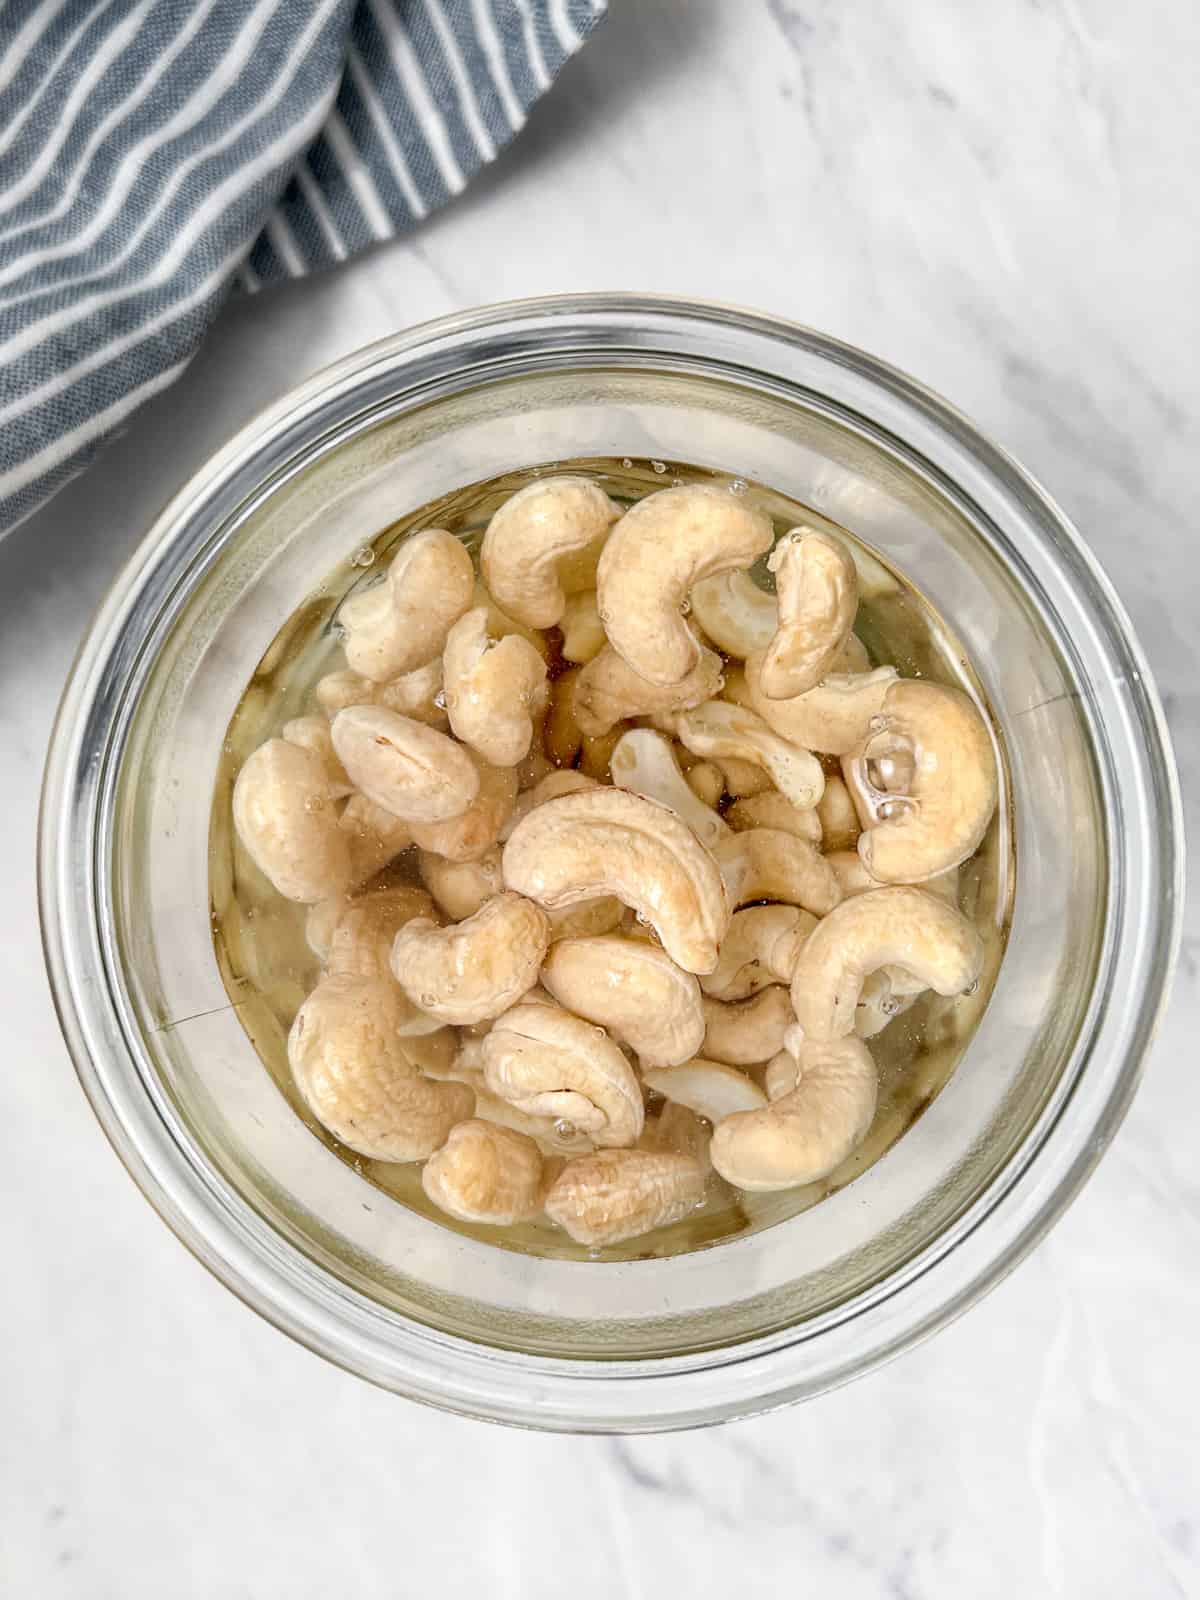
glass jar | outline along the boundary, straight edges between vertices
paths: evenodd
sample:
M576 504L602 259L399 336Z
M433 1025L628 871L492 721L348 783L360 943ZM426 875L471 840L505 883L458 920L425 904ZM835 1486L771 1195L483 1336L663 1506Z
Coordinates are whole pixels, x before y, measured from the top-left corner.
M295 390L237 435L168 505L98 613L65 694L47 768L41 839L41 901L49 968L64 1031L82 1082L109 1137L143 1191L189 1248L247 1303L311 1348L389 1389L467 1414L554 1429L629 1431L715 1422L813 1394L873 1367L956 1316L1020 1259L1078 1191L1126 1110L1164 1000L1179 932L1183 833L1164 719L1127 618L1104 576L1046 493L945 403L873 358L808 330L732 309L626 296L581 296L525 302L450 317L362 350ZM733 470L804 502L879 550L911 579L957 631L995 713L1010 761L1017 869L1011 938L992 1000L953 1079L892 1150L855 1182L799 1217L688 1255L653 1261L589 1262L522 1257L449 1231L369 1186L304 1128L264 1070L223 987L212 949L208 843L214 777L228 720L270 641L318 582L401 513L470 483L539 462L624 455Z

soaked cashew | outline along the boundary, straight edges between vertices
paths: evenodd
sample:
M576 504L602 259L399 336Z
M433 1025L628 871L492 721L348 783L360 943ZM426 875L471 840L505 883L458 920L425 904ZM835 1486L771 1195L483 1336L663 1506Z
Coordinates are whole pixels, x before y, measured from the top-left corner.
M822 844L822 828L820 818L821 802L814 808L801 808L794 805L783 795L773 790L767 792L737 799L725 814L725 820L736 831L740 832L755 828L764 828L790 833L795 837L814 844Z
M551 1188L545 1203L546 1214L577 1242L593 1248L615 1244L681 1220L703 1202L705 1178L700 1163L686 1155L638 1150L605 1150L569 1161Z
M330 935L326 966L331 975L371 978L390 978L390 951L395 935L405 923L416 917L429 918L434 910L431 898L424 890L408 885L394 888L373 890L346 905Z
M884 886L870 875L856 850L830 851L825 858L834 871L845 897ZM923 882L920 887L926 892L944 899L953 907L958 908L958 869L955 868Z
M443 730L450 724L445 709L437 700L443 688L441 658L435 657L431 662L385 683L376 683L358 673L347 671L326 674L316 685L315 696L322 711L329 720L347 706L376 704Z
M759 587L747 572L738 569L696 582L691 592L692 614L709 639L726 654L743 660L753 652L766 651L778 628L778 605L775 597Z
M471 916L503 889L499 850L493 848L476 860L465 862L452 861L434 852L422 850L418 857L420 876L438 906L452 921L459 922Z
M679 680L665 686L647 681L610 646L606 647L582 669L574 688L573 714L583 733L590 736L607 734L619 721L695 707L710 699L722 687L722 661L715 652L699 648L693 665Z
M308 750L279 738L268 740L245 760L234 785L232 808L237 835L255 864L286 899L312 903L339 894L349 886L352 871L349 843L338 827L334 789L322 759Z
M799 807L815 806L824 790L824 774L819 761L810 752L779 737L754 713L723 701L711 700L698 708L678 713L673 720L677 735L687 748L698 756L717 759L732 758L748 761L763 769L780 792Z
M574 769L569 768L550 772L535 786L518 797L511 814L498 836L503 841L508 838L522 819L538 806L563 795L597 787L596 780Z
M853 849L861 830L853 798L843 780L835 776L827 776L823 795L816 808L821 825L823 847L827 853Z
M513 495L494 514L485 533L481 550L481 564L484 580L500 606L529 627L546 628L560 622L568 593L592 587L601 548L620 510L596 484L582 477L564 476L533 482Z
M481 581L477 580L471 602L472 607L484 606L488 613L488 632L491 637L500 638L515 634L522 636L537 649L544 659L549 660L551 653L550 646L542 630L528 626L511 615L500 607Z
M533 737L532 705L546 681L546 665L538 651L519 635L508 635L496 641L489 640L486 608L480 607L468 611L449 631L442 658L445 688L445 703L454 734L493 766L514 766L528 753Z
M550 684L550 702L543 728L543 745L546 756L558 768L568 768L579 754L583 736L578 720L576 700L582 667L573 667L563 673Z
M343 798L353 793L354 789L333 747L329 724L325 717L312 715L292 719L283 726L282 736L286 741L311 752L322 762L333 793L336 798Z
M727 1001L746 999L772 984L790 984L795 958L818 920L811 914L791 904L752 905L734 914L721 946L718 964L714 971L700 980L702 991L714 998Z
M974 704L962 691L926 682L899 680L891 686L861 743L843 758L843 772L865 828L857 844L866 869L881 883L917 883L960 864L978 848L996 807L998 791L996 764L989 732Z
M688 972L708 972L716 965L718 948L730 916L720 873L712 856L678 818L660 806L618 789L600 788L552 800L530 812L513 832L503 850L505 884L553 910L602 895L613 895L652 924L669 956Z
M643 1080L649 1088L716 1124L731 1114L765 1108L768 1096L746 1074L721 1062L696 1057L685 1064L643 1070Z
M474 1090L476 1098L474 1116L483 1121L521 1133L534 1140L545 1156L563 1156L589 1153L596 1147L591 1138L563 1120L527 1114L486 1088L483 1060L484 1031L477 1037L466 1035L454 1055L438 1067L425 1066L428 1076L466 1083ZM448 1028L443 1031L448 1034L454 1031ZM478 1025L486 1030L491 1025Z
M707 806L715 809L725 792L725 779L720 767L710 761L694 761L686 773L686 782L700 801Z
M694 1057L706 1032L699 986L694 976L681 970L664 952L651 944L615 937L563 939L552 947L541 970L541 982L554 998L569 1011L598 1024L635 1051L643 1067L654 1064L671 1065Z
M609 895L549 912L552 945L564 939L600 936L615 930L621 922L625 909L620 901Z
M857 894L843 901L816 926L799 953L792 979L792 1002L798 1022L808 1040L834 1040L850 1035L865 978L882 967L899 966L927 987L946 997L964 992L980 978L984 949L979 934L964 917L942 899L914 887L892 886Z
M359 793L349 798L337 825L348 841L351 865L350 887L356 888L365 883L412 844L412 835L408 824Z
M641 1088L625 1055L600 1026L595 1026L554 1005L537 1000L518 1005L501 1016L481 1044L487 1088L524 1112L561 1119L591 1136L598 1146L629 1146L637 1140L643 1128L644 1108Z
M377 706L350 706L337 713L332 724L333 745L352 781L367 798L404 821L426 823L459 816L471 805L479 791L479 775L467 752L445 735L417 721Z
M794 1085L763 1110L738 1113L725 1119L715 1129L710 1149L714 1167L727 1181L746 1191L771 1191L815 1182L829 1175L862 1143L873 1121L877 1098L877 1073L869 1052L858 1038L845 1038L830 1042L803 1041L796 1044L798 1059L784 1061Z
M695 485L662 490L641 500L624 515L612 531L599 562L597 581L598 608L613 648L637 674L657 685L677 684L693 671L701 657L701 646L681 614L694 583L720 572L747 567L772 546L773 534L769 520L723 489Z
M776 577L780 626L763 654L760 680L764 694L773 699L790 699L816 686L834 667L852 628L857 608L857 572L850 554L838 540L809 528L796 528L776 545L767 564Z
M688 1107L674 1100L668 1100L656 1115L647 1119L637 1148L646 1151L685 1155L696 1161L705 1178L712 1171L709 1156L709 1148L712 1130L711 1124Z
M734 1066L751 1066L768 1060L782 1049L786 1031L796 1021L786 986L774 985L743 1001L729 1003L704 996L702 1005L706 1028L701 1053L706 1058Z
M470 606L476 580L470 554L459 540L445 530L429 529L404 539L382 582L342 603L337 619L346 631L344 648L349 668L380 684L421 667L441 653L449 629Z
M517 795L517 779L514 769L493 767L473 752L466 752L477 773L478 791L474 800L460 815L438 822L414 822L411 826L412 838L420 849L435 852L455 862L478 860L495 846L513 810Z
M873 718L879 714L889 689L897 682L896 669L888 665L867 673L830 674L819 685L792 699L770 700L761 685L762 655L753 655L746 662L744 681L751 707L779 737L807 749L838 756L857 748L867 736Z
M811 843L777 829L758 828L730 836L715 852L730 903L734 909L757 900L769 900L799 906L821 918L841 900L841 890L834 871Z
M413 918L398 930L391 951L391 970L410 1000L431 1016L450 1023L469 1024L496 1017L513 1005L535 982L549 943L549 921L540 907L516 894L502 893L489 900L469 918L445 928L424 917Z
M716 763L723 773L724 792L735 799L756 798L765 793L773 792L773 785L770 776L759 766L735 757L722 757Z
M444 1146L430 1157L422 1170L422 1186L427 1196L440 1209L464 1221L494 1225L511 1225L531 1219L541 1212L544 1195L542 1154L534 1140L519 1132L478 1119L468 1119L453 1127Z
M613 782L621 788L664 806L680 818L709 850L729 835L730 830L717 812L699 800L680 771L670 743L663 735L651 729L639 728L624 732L612 753L611 766Z
M429 1081L418 1070L397 1030L405 1015L402 997L390 981L333 976L322 979L300 1008L288 1037L288 1060L297 1087L316 1119L346 1146L363 1156L384 1161L405 1162L425 1159L444 1142L454 1124L471 1116L475 1094L465 1084Z
M567 598L560 624L563 636L562 649L563 658L572 663L585 664L594 659L604 647L606 640L604 627L599 615L595 590L587 590Z

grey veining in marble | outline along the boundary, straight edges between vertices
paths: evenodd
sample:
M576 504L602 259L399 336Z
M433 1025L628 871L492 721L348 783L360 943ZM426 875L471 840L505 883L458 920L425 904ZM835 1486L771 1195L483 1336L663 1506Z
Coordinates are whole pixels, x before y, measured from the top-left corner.
M1193 831L1200 788L1198 465L1200 418L1196 74L1200 13L1186 0L1127 8L1105 0L845 4L819 0L614 0L613 15L492 172L417 235L315 281L229 308L193 367L82 480L0 547L0 748L7 798L0 850L4 1070L0 1075L5 1360L0 1368L0 1593L43 1600L444 1595L613 1597L820 1594L834 1600L979 1600L1020 1595L1155 1600L1200 1595L1200 1187L1195 1153L1200 1122L1200 902L1194 889L1175 998L1133 1110L1093 1181L1047 1242L982 1305L915 1354L810 1406L700 1435L608 1441L524 1436L436 1415L378 1393L322 1363L259 1322L185 1254L124 1176L77 1089L50 1007L35 930L33 858L37 782L57 695L87 615L170 490L251 412L325 362L392 329L475 302L569 288L643 288L753 304L870 347L950 397L1048 484L1106 565L1139 628L1169 708Z

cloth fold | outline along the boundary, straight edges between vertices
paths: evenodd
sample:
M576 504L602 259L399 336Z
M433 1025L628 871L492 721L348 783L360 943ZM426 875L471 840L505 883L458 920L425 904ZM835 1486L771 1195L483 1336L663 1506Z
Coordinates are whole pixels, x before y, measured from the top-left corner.
M406 231L455 195L520 129L529 110L603 15L608 0L24 0L8 0L0 9L0 535L27 516L90 461L104 440L186 367L236 277L247 292L334 264L367 245Z

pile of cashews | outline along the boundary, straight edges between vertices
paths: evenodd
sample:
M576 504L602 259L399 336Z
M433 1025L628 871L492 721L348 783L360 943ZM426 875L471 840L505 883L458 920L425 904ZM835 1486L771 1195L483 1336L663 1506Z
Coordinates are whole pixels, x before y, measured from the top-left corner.
M233 816L244 849L283 897L308 905L306 931L323 973L297 1014L287 1042L291 1073L311 1113L348 1149L379 1162L423 1162L422 1187L437 1208L473 1224L511 1225L546 1215L580 1244L598 1249L680 1220L704 1202L711 1173L744 1192L778 1190L826 1178L864 1141L876 1109L877 1075L867 1041L927 990L957 996L980 980L982 940L957 907L957 869L980 845L997 803L997 770L988 726L964 692L873 666L853 631L860 588L855 559L837 538L800 526L776 543L771 522L741 495L714 484L663 488L623 512L592 479L564 475L531 482L496 511L482 541L479 576L463 542L440 528L408 536L381 581L340 607L346 667L317 683L315 712L292 721L245 760L234 787ZM769 551L777 594L760 589L747 570Z

